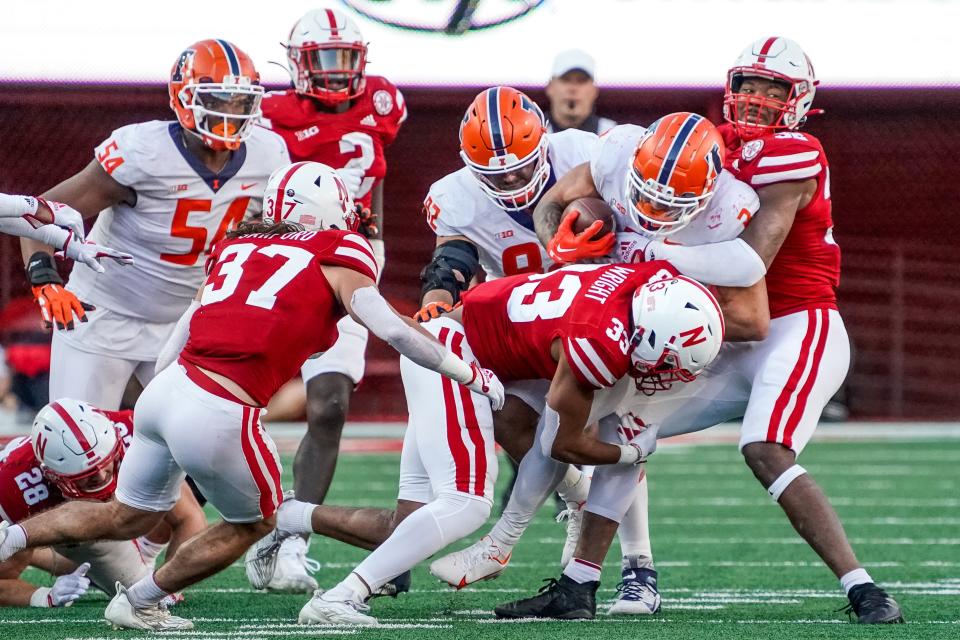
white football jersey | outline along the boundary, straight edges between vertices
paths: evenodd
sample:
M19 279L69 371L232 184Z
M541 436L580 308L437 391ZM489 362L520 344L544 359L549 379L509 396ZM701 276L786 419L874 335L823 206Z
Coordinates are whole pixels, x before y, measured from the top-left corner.
M102 262L106 272L99 274L88 268L75 268L68 287L82 300L124 315L155 322L172 322L179 318L203 282L205 257L230 227L261 212L263 191L271 172L291 161L281 136L256 126L252 134L231 157L220 173L214 174L186 148L179 122L152 121L120 127L96 148L95 157L112 179L136 191L135 205L118 204L101 211L88 239L135 256L135 265L122 267L108 260Z
M621 125L612 129L600 139L600 144L590 162L594 183L601 196L613 209L616 214L620 258L625 262L631 262L635 251L641 251L652 234L631 222L626 197L627 174L637 145L647 129L636 125ZM693 246L731 240L738 237L759 207L759 198L750 186L738 180L728 171L721 171L717 181L716 190L705 210L701 212L685 227L666 237L665 242Z
M530 211L508 212L497 206L481 189L471 171L465 167L444 177L432 185L424 204L428 222L438 237L463 235L477 246L481 263L489 279L523 273L542 273L554 264L539 241L533 228L533 219ZM547 188L573 168L588 161L594 155L600 139L592 133L576 130L566 130L558 133L548 134L548 157L551 167L551 174Z

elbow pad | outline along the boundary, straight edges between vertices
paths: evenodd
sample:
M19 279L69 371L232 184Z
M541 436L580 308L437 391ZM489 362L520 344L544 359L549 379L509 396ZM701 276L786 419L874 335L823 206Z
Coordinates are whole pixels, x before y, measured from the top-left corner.
M671 262L680 272L705 284L730 287L750 287L766 275L766 266L757 252L739 237L729 241L693 246L666 244L660 241L651 241L644 250L645 260L665 260Z
M463 240L453 240L436 247L431 262L425 266L420 275L422 286L421 297L430 291L440 289L448 292L452 297L454 303L459 301L461 293L468 288L470 282L479 271L480 267L478 250L474 244Z

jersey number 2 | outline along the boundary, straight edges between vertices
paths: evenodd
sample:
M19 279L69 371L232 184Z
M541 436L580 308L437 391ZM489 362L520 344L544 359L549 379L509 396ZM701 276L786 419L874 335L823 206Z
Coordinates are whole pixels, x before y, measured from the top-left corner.
M253 243L238 243L230 246L223 250L217 263L217 269L213 276L223 278L219 285L211 280L204 288L200 300L201 306L225 300L235 292L243 275L243 264L255 253L270 257L282 257L286 259L269 278L257 289L252 290L245 299L245 304L269 310L273 308L278 293L309 265L313 257L312 253L301 248L285 245L272 245L259 248Z

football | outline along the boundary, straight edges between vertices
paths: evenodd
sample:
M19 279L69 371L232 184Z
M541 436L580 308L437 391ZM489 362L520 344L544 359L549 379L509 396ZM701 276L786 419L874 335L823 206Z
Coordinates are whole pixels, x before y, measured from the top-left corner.
M589 197L576 199L565 208L562 219L575 210L580 213L573 226L575 232L580 233L587 229L594 221L599 220L603 223L601 230L594 235L593 239L597 239L614 230L614 212L602 199Z

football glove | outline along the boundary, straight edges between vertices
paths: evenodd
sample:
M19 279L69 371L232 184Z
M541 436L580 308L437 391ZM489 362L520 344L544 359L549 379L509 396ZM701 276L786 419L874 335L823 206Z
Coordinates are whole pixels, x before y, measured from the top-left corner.
M99 262L105 258L110 259L123 266L132 265L135 259L131 254L119 251L91 242L78 242L74 240L66 244L62 252L65 256L83 264L100 274L106 270Z
M74 239L78 239L82 241L85 237L84 221L82 215L70 206L54 201L49 201L38 198L39 202L45 204L50 210L52 214L52 224L59 226L71 232ZM29 221L35 226L35 222Z
M56 607L67 607L80 598L86 593L90 585L90 579L85 576L90 568L90 563L84 562L74 572L58 577L47 595L49 606Z
M505 393L503 385L494 373L490 370L481 368L477 362L474 362L470 365L473 372L473 377L465 386L472 391L484 395L490 400L491 406L495 411L502 409L505 401Z
M33 294L41 312L43 329L51 329L55 324L58 329L74 329L74 316L82 322L87 322L85 312L95 308L80 302L73 293L63 288L63 282L56 268L53 256L44 252L36 252L29 259L27 269L27 278L31 285Z
M447 303L442 302L432 302L425 305L418 311L414 314L413 318L421 323L438 318L445 313L451 312L455 307Z
M645 461L656 449L659 424L646 425L638 417L631 413L627 413L620 417L620 425L618 429L618 436L623 444L635 448L639 455L630 464L639 464Z
M548 254L553 261L559 264L571 263L586 258L593 258L607 255L614 246L616 239L615 233L608 233L599 238L593 238L602 228L603 224L601 220L595 220L592 224L579 234L574 231L573 226L579 215L578 211L573 211L563 218L556 233L548 243L547 248Z
M358 203L355 206L355 214L358 220L358 231L368 239L379 237L380 233L379 225L378 221L379 217L369 209Z

